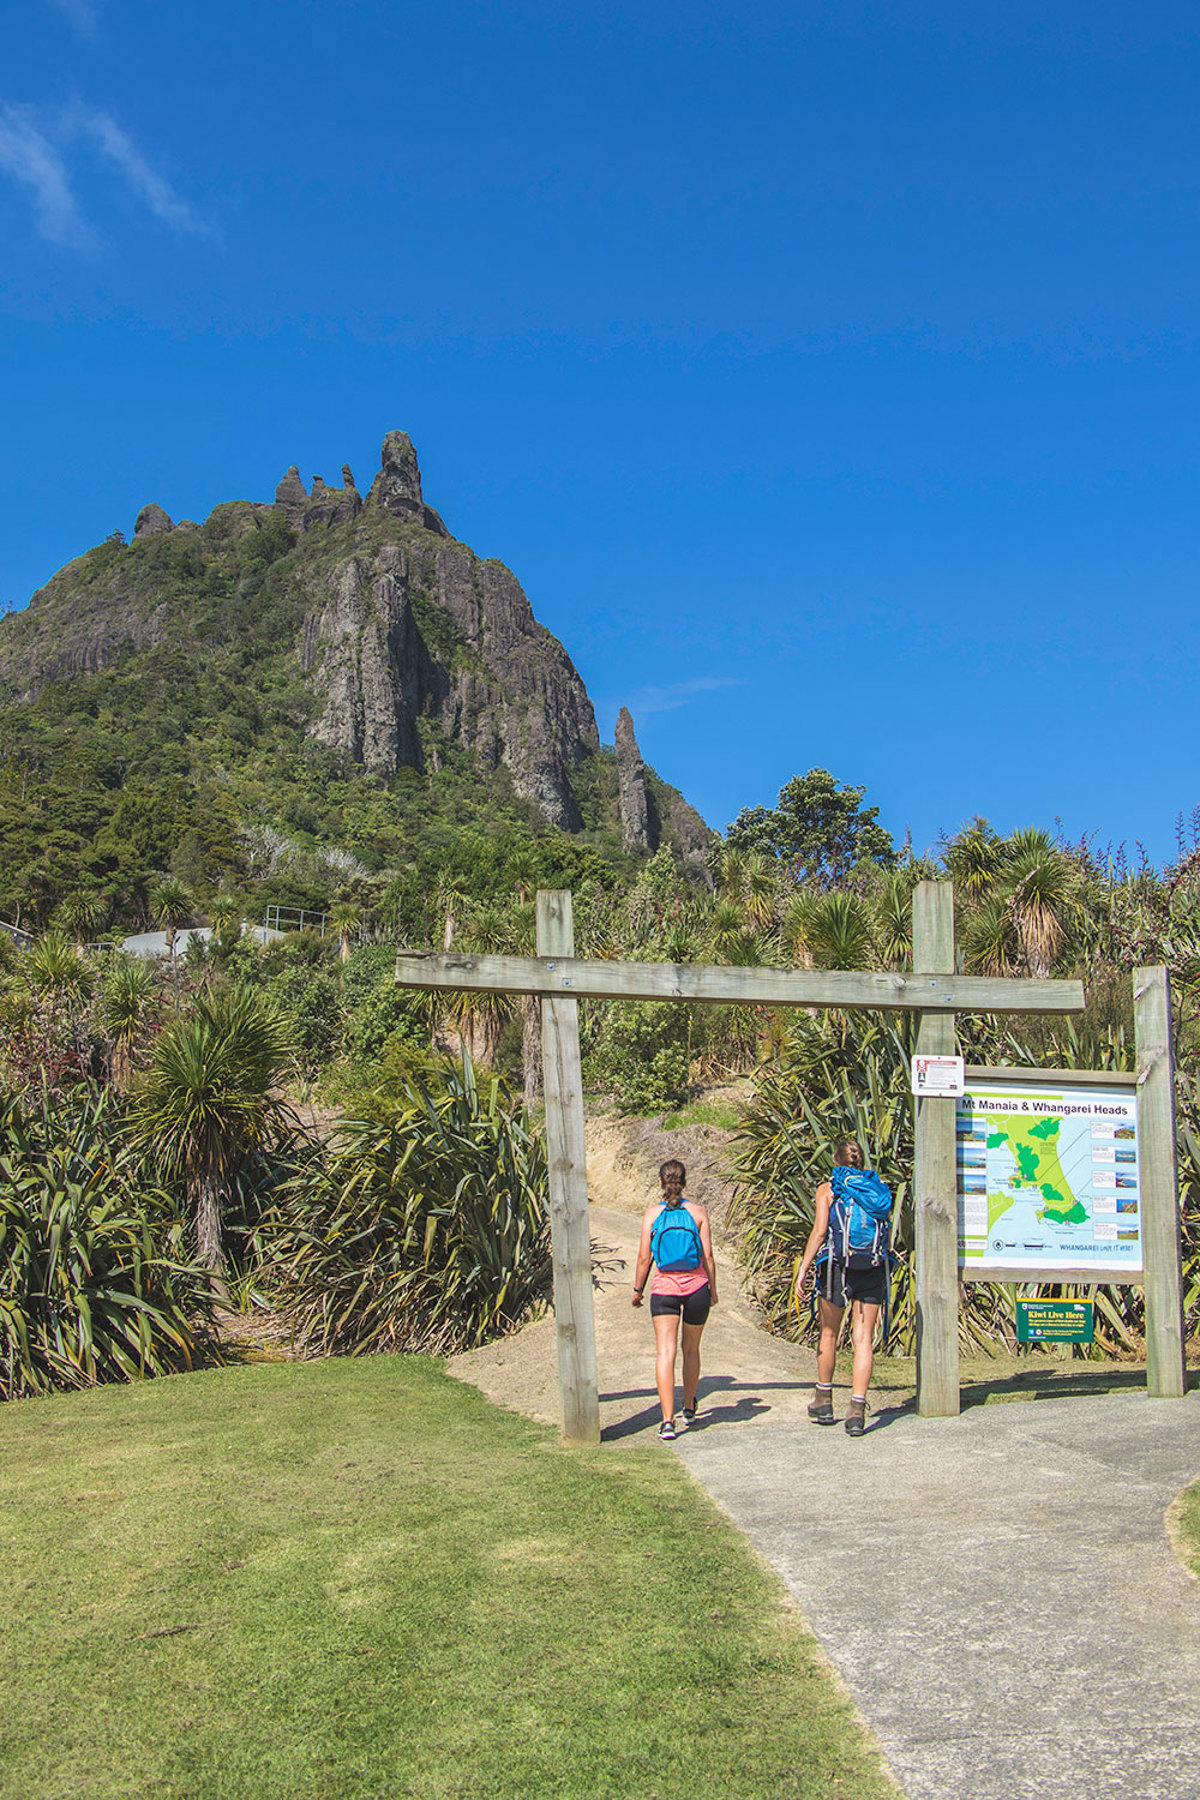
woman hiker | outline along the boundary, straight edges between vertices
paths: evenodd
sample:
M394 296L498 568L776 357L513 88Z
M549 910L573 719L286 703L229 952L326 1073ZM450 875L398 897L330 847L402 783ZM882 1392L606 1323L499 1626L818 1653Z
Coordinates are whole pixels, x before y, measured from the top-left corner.
M675 1373L679 1328L682 1320L683 1382L683 1416L689 1426L696 1418L700 1357L700 1339L712 1305L717 1303L716 1274L707 1209L685 1198L686 1169L680 1161L671 1159L660 1165L661 1200L648 1206L643 1217L632 1302L639 1309L652 1263L656 1266L649 1300L656 1340L656 1383L663 1418L657 1435L663 1442L675 1439Z
M829 1181L820 1184L814 1197L815 1218L794 1283L798 1305L810 1269L815 1262L819 1336L815 1393L807 1411L814 1424L835 1424L832 1389L837 1344L845 1305L850 1303L853 1356L852 1396L845 1422L846 1433L855 1438L864 1434L867 1393L872 1372L874 1332L881 1307L885 1306L891 1271L889 1241L891 1193L877 1176L866 1170L862 1149L855 1140L843 1139L834 1146L836 1162Z

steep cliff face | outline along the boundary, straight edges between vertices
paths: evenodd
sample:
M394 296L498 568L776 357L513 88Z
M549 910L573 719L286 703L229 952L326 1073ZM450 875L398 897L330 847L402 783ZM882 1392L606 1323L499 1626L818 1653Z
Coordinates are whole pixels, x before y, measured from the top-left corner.
M49 684L150 657L250 686L256 707L281 706L296 728L378 778L406 769L436 774L448 755L465 753L483 775L506 769L513 790L556 828L581 829L578 771L601 751L592 705L566 650L539 622L513 573L456 541L424 497L416 452L406 433L396 431L385 438L378 472L364 498L346 465L338 488L315 476L307 487L295 465L280 480L272 503L232 502L218 507L203 524L172 518L155 502L141 508L128 546L117 535L59 571L23 612L0 621L0 700L31 705ZM619 815L627 851L652 850L663 831L693 857L711 834L673 790L664 790L677 823L659 817L626 712L618 732ZM244 692L230 702L233 712L248 710Z

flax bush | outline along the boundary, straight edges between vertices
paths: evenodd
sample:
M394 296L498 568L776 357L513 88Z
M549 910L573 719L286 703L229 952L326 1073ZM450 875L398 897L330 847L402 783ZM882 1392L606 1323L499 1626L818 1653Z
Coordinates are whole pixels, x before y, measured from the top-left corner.
M36 1100L0 1099L0 1398L12 1398L192 1368L205 1344L209 1309L207 1281L184 1253L185 1222L167 1192L145 1181L140 1159L121 1135L120 1107L95 1087L85 1086Z
M448 1353L474 1347L514 1327L547 1292L550 1267L546 1203L547 1173L543 1144L495 1077L477 1077L468 1059L437 1086L406 1085L399 1097L378 1096L372 1116L344 1125L324 1169L292 1183L262 1233L300 1348L316 1355L401 1350Z

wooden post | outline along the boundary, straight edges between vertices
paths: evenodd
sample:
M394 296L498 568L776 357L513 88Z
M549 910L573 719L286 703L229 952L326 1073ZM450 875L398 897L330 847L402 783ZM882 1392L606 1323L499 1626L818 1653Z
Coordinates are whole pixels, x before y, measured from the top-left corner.
M542 999L542 1054L551 1223L554 1301L563 1437L567 1443L598 1444L600 1435L584 1127L583 1097L578 1024L578 1002L573 998ZM568 890L540 890L537 895L537 953L542 958L572 957L574 951L572 897Z
M1147 1390L1149 1397L1180 1398L1185 1394L1186 1380L1183 1327L1181 1249L1175 1126L1175 1102L1169 974L1164 966L1135 969L1133 983L1138 1081L1138 1133L1141 1223L1144 1264L1147 1364Z
M958 1241L956 1158L956 1101L951 1097L925 1097L916 1099L914 1194L916 1238L916 1343L918 1412L924 1416L954 1416L960 1411L958 1320ZM918 884L913 895L913 975L954 975L954 920L952 884L925 880ZM951 1055L955 1052L955 1014L943 1011L920 1014L916 1049L922 1054Z

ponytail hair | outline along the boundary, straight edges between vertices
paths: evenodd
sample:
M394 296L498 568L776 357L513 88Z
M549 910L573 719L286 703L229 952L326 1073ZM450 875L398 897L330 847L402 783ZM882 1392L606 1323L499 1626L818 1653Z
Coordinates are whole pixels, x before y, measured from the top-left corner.
M659 1170L659 1178L665 1197L669 1199L677 1198L683 1192L686 1182L686 1169L682 1162L676 1159L670 1159L663 1162Z
M843 1138L834 1144L834 1158L835 1166L847 1166L859 1169L866 1168L865 1158L861 1147L855 1139Z

